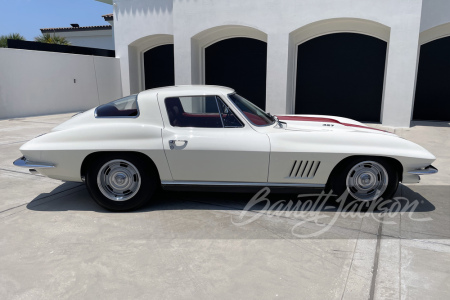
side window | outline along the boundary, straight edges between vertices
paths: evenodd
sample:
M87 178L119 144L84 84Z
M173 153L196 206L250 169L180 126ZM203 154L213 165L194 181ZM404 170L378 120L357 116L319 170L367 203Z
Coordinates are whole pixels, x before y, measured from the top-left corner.
M243 127L243 125L225 103L217 96L183 96L181 97L171 97L165 99L165 104L171 125L177 127L189 127L212 128L226 128Z
M139 113L137 102L137 94L133 95L116 100L109 103L98 106L95 111L95 116L98 117L138 117Z
M190 127L213 128L222 128L223 126L222 119L219 113L218 107L215 96L184 96L182 97L171 97L165 99L165 104L169 118L170 124L177 127Z
M233 112L223 101L220 97L217 97L218 104L220 112L222 116L223 122L225 128L230 128L243 127L243 125L241 121L237 118Z

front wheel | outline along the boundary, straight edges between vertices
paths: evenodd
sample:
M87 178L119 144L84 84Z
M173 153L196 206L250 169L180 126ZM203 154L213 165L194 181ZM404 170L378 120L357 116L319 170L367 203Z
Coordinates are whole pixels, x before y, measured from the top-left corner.
M146 162L131 154L108 154L101 157L92 162L86 175L86 184L90 194L96 203L105 208L112 211L124 211L133 210L141 207L149 202L157 187L157 177L147 166Z
M335 194L339 197L345 192L347 191L350 198L360 201L368 202L380 199L387 199L391 198L397 189L399 182L399 175L395 168L388 160L382 158L372 157L370 158L356 158L349 161L332 179L331 188Z

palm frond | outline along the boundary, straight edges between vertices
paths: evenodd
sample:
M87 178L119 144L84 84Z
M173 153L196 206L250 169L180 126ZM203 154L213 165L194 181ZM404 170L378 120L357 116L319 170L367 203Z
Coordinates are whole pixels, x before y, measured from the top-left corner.
M36 43L37 42L53 44L64 45L71 45L69 41L64 37L49 33L45 33L41 35L36 37L35 38Z
M10 33L12 34L4 35L0 36L0 48L7 48L7 41L8 39L21 40L25 41L26 40L23 36L18 33Z

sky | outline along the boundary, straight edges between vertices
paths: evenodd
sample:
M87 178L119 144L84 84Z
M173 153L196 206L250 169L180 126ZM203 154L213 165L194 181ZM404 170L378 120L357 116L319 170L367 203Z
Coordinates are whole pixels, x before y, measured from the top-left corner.
M100 16L107 14L112 13L113 9L112 5L107 4L93 0L0 0L0 35L4 35L12 33L19 33L24 36L27 40L32 40L37 36L41 34L40 28L69 27L71 23L77 23L81 26L110 25Z

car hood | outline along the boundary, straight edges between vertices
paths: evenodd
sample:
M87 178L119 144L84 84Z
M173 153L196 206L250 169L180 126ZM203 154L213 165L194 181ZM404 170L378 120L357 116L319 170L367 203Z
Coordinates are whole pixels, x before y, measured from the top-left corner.
M285 129L295 131L297 130L302 131L333 131L362 132L395 136L395 134L379 129L373 128L354 120L347 118L323 115L277 115L277 118L282 122L286 124Z

